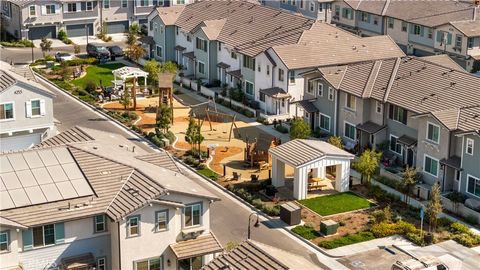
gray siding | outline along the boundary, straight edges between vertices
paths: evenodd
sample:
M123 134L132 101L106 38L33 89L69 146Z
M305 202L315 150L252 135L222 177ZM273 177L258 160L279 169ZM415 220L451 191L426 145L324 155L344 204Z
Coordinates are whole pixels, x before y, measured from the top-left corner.
M317 82L323 84L324 91L323 96L317 96L317 98L314 103L317 108L318 108L320 113L326 115L330 117L330 132L331 134L335 134L335 112L336 102L335 97L333 101L328 99L328 89L330 85L324 81L319 81Z
M480 199L467 192L467 175L471 175L477 178L480 178L480 135L465 135L464 138L463 148L462 167L463 169L461 177L460 191L469 197ZM474 151L473 155L465 154L465 150L467 138L474 140Z
M210 79L209 77L210 82L214 80L218 79L217 67L216 65L218 62L218 41L210 41L209 44L209 69Z
M433 48L434 46L434 39L433 28L432 31L432 38L428 38L428 29L432 29L431 28L420 26L421 30L420 35L418 35L414 34L414 29L415 25L413 24L409 24L408 35L409 41L415 43L419 44Z
M351 141L350 139L344 136L345 122L347 122L355 126L364 122L364 117L363 106L364 100L356 96L356 110L354 111L346 107L346 99L347 93L340 91L338 96L339 100L338 119L338 126L339 134L344 140Z
M165 29L166 42L165 45L164 53L166 61L175 61L175 26L167 26Z
M200 79L200 78L209 79L209 46L210 42L206 36L203 32L204 31L197 31L197 32L193 34L192 42L194 42L194 52L196 57L197 63L196 70L197 77ZM204 51L196 48L196 41L197 37L207 41L207 52ZM199 64L198 62L202 62L205 66L205 70L204 74L203 74L199 72Z

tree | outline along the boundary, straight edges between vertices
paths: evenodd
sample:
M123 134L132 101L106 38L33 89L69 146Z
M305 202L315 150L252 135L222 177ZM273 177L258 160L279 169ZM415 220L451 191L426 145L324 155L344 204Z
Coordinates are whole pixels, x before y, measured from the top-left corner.
M160 72L160 63L155 60L148 60L150 61L146 61L144 65L144 70L149 73L148 78L149 82L151 86L156 86L158 81L158 76Z
M41 41L40 45L43 55L44 59L45 57L45 53L46 51L50 51L51 50L52 42L51 40L46 40L48 39L44 37L44 38L41 39Z
M160 107L158 108L156 121L157 127L163 131L165 133L167 133L169 130L170 126L171 114L171 110L168 106L164 105L160 105Z
M295 139L305 139L309 137L311 133L311 131L309 125L302 119L298 118L293 121L291 125L290 132L290 137L292 140Z
M432 187L430 200L427 205L426 213L429 223L429 232L434 231L436 230L438 214L442 212L441 191L440 186L437 181Z
M121 97L121 98L119 102L120 104L124 106L124 110L128 110L127 109L130 105L131 104L130 99L130 92L126 89L125 89L122 96Z
M411 194L413 188L416 184L418 180L417 175L417 174L414 168L407 166L403 174L401 182L401 188L405 196L405 203L408 203L409 199L409 195Z
M335 136L330 136L327 141L328 143L333 145L337 147L337 148L344 149L343 141L342 141L341 137Z
M367 183L367 185L369 185L371 180L371 178L379 166L380 158L381 160L382 153L374 151L375 150L366 149L361 155L358 161L359 162L354 163L354 168L361 173L363 181L363 177L366 177Z
M128 47L127 52L128 57L134 61L134 62L138 62L138 61L145 53L145 49L141 46L137 44L135 44ZM136 110L136 85L138 81L138 79L134 77L133 84L133 85L131 89L131 94L133 101L133 109Z
M160 73L167 73L176 74L178 71L178 66L174 62L168 61L164 63L161 63L160 66Z
M185 135L185 140L191 145L192 153L194 153L196 149L194 149L198 144L198 154L200 158L201 156L200 146L204 139L203 135L201 135L201 126L194 121L196 120L192 117L190 117L189 122Z
M138 23L132 23L134 24L130 25L127 35L126 42L126 44L130 46L135 44L136 43L140 27L139 29L139 27Z

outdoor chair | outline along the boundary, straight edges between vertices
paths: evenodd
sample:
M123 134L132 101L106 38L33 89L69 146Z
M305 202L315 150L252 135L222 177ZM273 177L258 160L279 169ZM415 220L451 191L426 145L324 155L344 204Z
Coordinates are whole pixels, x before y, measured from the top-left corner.
M254 174L251 174L251 182L255 183L258 182L259 178L259 176Z
M233 172L233 180L240 180L241 178L241 174L236 173L238 172Z

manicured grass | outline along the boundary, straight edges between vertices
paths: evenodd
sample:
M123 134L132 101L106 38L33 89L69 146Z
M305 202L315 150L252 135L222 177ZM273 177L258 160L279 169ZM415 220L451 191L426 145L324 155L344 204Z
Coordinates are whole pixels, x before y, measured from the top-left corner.
M374 205L364 198L357 195L351 192L344 192L330 195L322 196L310 199L307 199L299 201L301 204L309 208L315 212L323 216L352 211L354 210L368 208Z
M320 236L319 232L318 232L311 226L304 225L300 225L293 228L292 231L293 232L299 235L308 240L310 240L316 238Z
M333 249L339 247L353 244L371 240L375 239L375 236L370 232L360 232L356 234L346 235L342 237L333 240L327 241L323 241L318 244L321 247L328 249Z
M99 85L101 79L103 86L111 86L113 82L111 82L114 78L112 71L119 68L120 68L126 65L119 63L113 63L111 64L106 64L94 65L87 67L87 74L83 77L79 79L73 80L72 83L82 89L84 89L87 82L92 81Z
M203 168L205 169L197 170L198 173L203 175L204 176L213 180L215 180L217 179L219 175L215 172L207 168Z

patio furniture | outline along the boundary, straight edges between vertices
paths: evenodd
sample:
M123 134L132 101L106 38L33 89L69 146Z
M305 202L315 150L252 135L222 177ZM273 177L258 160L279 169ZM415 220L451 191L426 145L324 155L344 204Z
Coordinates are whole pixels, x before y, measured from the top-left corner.
M316 190L320 189L321 191L322 189L323 188L327 187L327 185L322 183L322 179L320 178L310 178L308 181L308 191Z
M255 183L258 182L259 178L259 176L254 174L251 174L251 182Z
M241 178L241 174L236 173L238 172L233 172L233 180L240 180Z
M296 204L292 202L287 202L289 203L282 204L280 207L280 219L286 223L290 226L300 224L301 220L301 207Z

